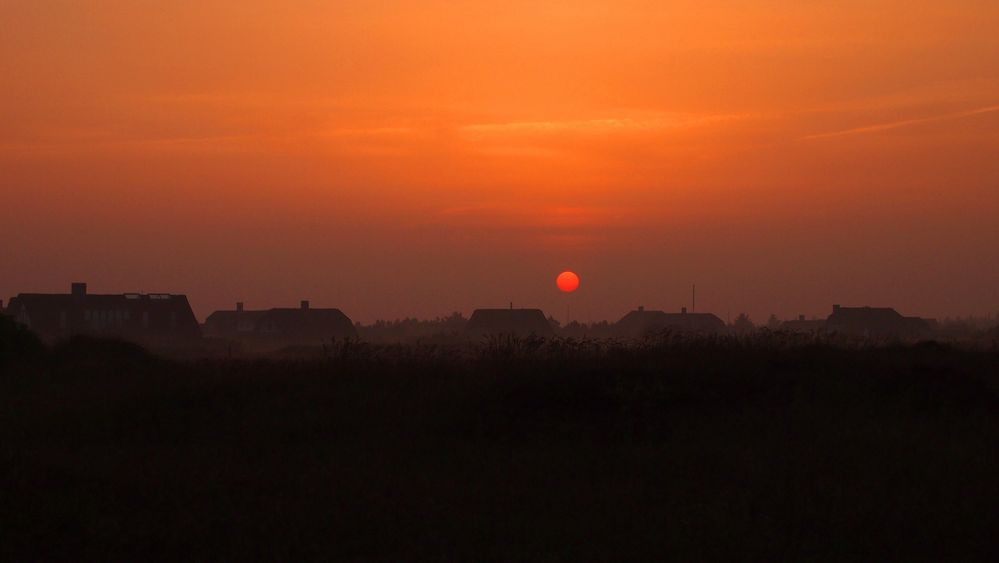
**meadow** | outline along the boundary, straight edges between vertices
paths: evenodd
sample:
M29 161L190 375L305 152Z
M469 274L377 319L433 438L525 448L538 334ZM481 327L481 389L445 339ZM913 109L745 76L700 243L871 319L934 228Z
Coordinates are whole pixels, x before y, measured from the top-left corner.
M167 359L126 343L79 338L50 347L17 344L0 353L0 558L12 561L71 560L250 560L441 561L736 560L740 561L987 560L995 557L999 516L999 352L995 345L844 343L810 337L761 333L742 337L688 338L667 333L632 344L592 340L494 339L473 345L396 345L341 342L276 358Z

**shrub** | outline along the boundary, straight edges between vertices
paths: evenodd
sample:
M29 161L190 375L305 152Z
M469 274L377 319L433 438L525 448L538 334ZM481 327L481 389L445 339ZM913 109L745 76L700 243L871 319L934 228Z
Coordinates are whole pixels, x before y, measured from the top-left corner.
M0 366L15 361L37 357L44 353L44 346L38 337L25 326L4 315L0 315Z

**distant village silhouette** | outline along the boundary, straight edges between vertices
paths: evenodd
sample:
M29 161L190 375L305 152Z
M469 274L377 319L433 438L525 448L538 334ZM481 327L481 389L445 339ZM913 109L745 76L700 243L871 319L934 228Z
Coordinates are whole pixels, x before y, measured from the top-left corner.
M367 328L355 323L338 308L313 308L309 301L302 300L298 307L249 310L240 302L232 309L212 312L203 325L198 322L186 295L160 293L90 294L85 283L72 283L69 294L22 293L11 299L7 307L0 300L0 311L29 328L43 339L51 342L77 335L119 338L154 348L179 348L196 346L207 341L234 344L250 350L275 350L283 347L318 345L337 340L364 339L363 329L386 332L371 340L393 340L391 323L380 321ZM637 307L613 323L601 322L588 326L575 323L563 327L553 318L536 308L515 308L512 303L508 308L477 308L466 321L459 313L436 321L436 329L456 338L475 339L497 335L522 337L587 336L622 339L640 339L650 334L666 332L696 335L715 335L752 330L755 326L743 315L730 326L712 313L688 311L668 312ZM916 340L932 337L938 328L935 320L901 315L895 309L886 307L848 307L833 305L831 314L825 319L807 319L802 315L797 320L777 321L772 317L766 328L796 333L837 334L863 338ZM412 335L411 327L402 326L395 331L398 341ZM425 321L407 320L412 325ZM432 336L427 329L420 334Z

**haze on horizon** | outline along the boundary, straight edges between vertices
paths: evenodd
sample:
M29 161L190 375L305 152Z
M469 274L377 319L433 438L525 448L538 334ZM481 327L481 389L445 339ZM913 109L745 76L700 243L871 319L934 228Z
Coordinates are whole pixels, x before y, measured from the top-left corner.
M832 303L893 306L907 315L937 316L999 313L999 4L991 0L887 0L814 3L787 0L565 1L161 0L7 0L0 30L0 299L23 292L65 292L70 281L87 281L92 292L165 291L188 293L199 317L240 300L250 307L293 306L301 299L341 308L355 320L439 315L486 306L537 306L561 319L568 303L579 320L616 319L637 305L674 310L689 304L691 282L698 285L698 310L753 316L827 315ZM579 272L583 286L569 297L557 292L553 277L566 268Z

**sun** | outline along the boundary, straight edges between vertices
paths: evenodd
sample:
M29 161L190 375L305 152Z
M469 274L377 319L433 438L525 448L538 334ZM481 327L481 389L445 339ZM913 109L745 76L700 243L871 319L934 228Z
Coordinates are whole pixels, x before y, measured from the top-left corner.
M556 284L559 290L568 293L575 291L579 287L580 281L579 276L575 273L571 271L564 271L557 276L556 280Z

